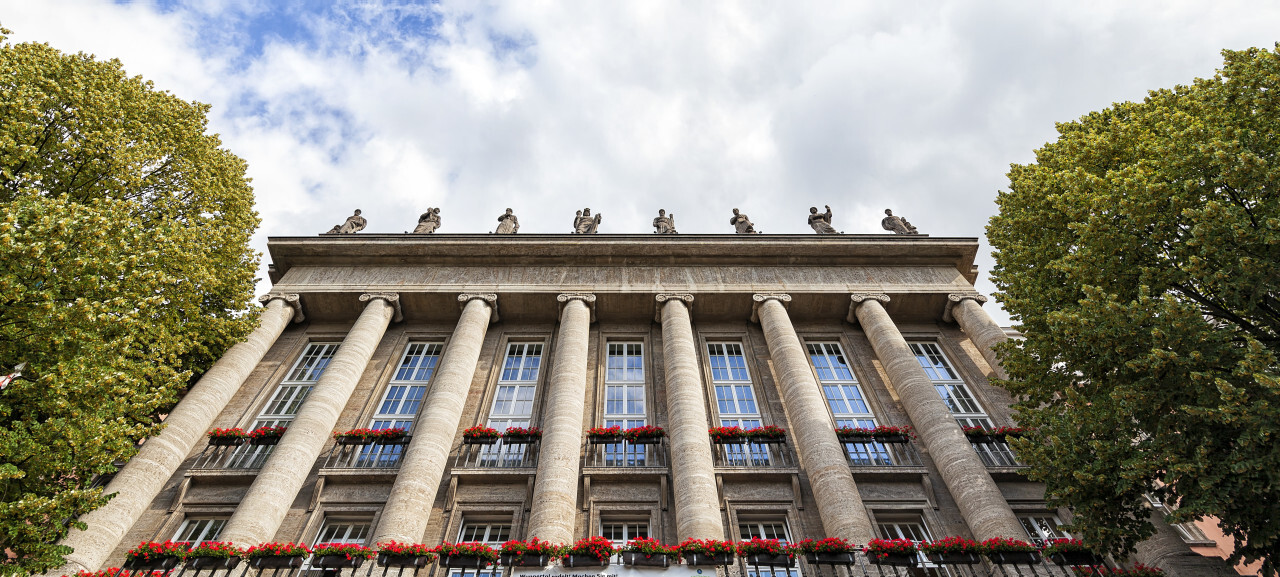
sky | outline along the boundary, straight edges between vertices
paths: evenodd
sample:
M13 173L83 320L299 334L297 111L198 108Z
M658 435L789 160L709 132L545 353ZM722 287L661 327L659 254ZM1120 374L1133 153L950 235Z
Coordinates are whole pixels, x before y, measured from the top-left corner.
M1033 163L1035 149L1056 138L1055 126L1116 102L1141 100L1148 91L1214 75L1223 48L1273 47L1280 38L1280 2L1238 1L949 0L804 2L690 1L475 2L198 0L194 1L0 0L0 25L12 30L11 41L44 41L59 49L121 60L125 69L182 98L211 104L209 129L248 164L262 224L252 243L265 256L267 236L318 235L361 208L372 233L410 232L427 207L440 207L443 233L485 233L507 206L515 210L523 233L569 233L576 210L587 207L603 215L601 233L647 233L659 208L672 212L681 233L731 233L731 208L741 208L764 233L813 233L805 223L809 207L830 205L838 231L878 235L886 207L933 237L982 237L1011 164ZM995 290L985 276L994 262L984 238L978 257L980 293ZM986 307L1002 325L1011 319L991 302Z

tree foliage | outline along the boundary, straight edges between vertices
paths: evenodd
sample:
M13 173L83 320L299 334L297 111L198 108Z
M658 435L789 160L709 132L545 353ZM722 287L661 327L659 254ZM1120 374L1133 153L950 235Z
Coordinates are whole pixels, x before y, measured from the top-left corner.
M1213 79L1197 79L1192 85L1152 91L1142 103L1125 102L1057 126L1059 138L1036 151L1036 163L1011 166L1009 190L998 195L999 212L986 229L998 263L992 275L1005 308L1020 322L1026 341L1006 344L1000 353L1011 380L1004 385L1019 398L1019 421L1036 430L1016 446L1053 503L1074 507L1076 529L1086 538L1122 552L1152 533L1142 494L1149 493L1177 506L1174 522L1214 515L1237 544L1236 559L1263 559L1268 575L1275 572L1280 544L1280 385L1276 355L1280 325L1280 64L1280 44L1276 50L1224 51L1225 64Z
M0 33L0 371L28 361L24 376L0 393L0 547L17 556L0 556L0 573L29 572L60 565L67 548L54 545L75 517L107 502L93 481L133 454L139 440L158 431L157 416L171 405L186 385L251 328L256 319L242 312L252 294L257 257L247 246L258 221L243 161L220 147L219 138L205 133L207 105L183 101L125 73L118 61L102 62L86 54L66 55L44 44L12 44Z

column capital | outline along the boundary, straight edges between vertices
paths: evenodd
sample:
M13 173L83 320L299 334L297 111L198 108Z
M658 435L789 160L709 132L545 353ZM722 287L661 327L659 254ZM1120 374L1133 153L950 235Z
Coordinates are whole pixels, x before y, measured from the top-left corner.
M361 294L359 298L360 302L367 302L376 299L382 299L392 306L394 311L392 322L401 322L403 319L403 313L399 299L400 295L398 293L378 292Z
M942 318L944 322L954 322L953 311L954 307L959 304L964 300L973 300L980 306L987 302L988 298L980 293L972 292L974 293L952 293L947 295L948 300L945 307Z
M486 302L490 308L491 314L489 323L493 323L499 321L499 316L497 304L497 295L493 293L462 293L457 296L460 308L464 308L472 300L480 299Z
M654 321L658 323L662 322L661 316L663 306L667 300L678 300L683 302L687 309L691 312L692 304L695 298L693 294L685 293L660 293L655 296L656 302Z
M857 308L864 302L869 301L876 301L883 304L891 301L890 296L884 293L852 293L850 296L851 302L846 319L851 324L858 324L856 313Z
M272 292L258 297L258 301L265 307L273 300L279 300L283 301L285 305L293 309L294 313L292 319L293 323L301 322L305 320L305 316L302 310L299 294L289 293L280 293Z
M792 298L789 294L783 293L757 293L752 295L753 304L751 316L751 322L755 323L759 323L759 317L758 313L760 305L769 300L776 300L785 308L789 308L789 304Z
M590 312L590 322L596 322L596 295L592 293L561 293L557 295L558 309L558 315L563 313L564 306L569 302L575 300L581 301L587 306Z

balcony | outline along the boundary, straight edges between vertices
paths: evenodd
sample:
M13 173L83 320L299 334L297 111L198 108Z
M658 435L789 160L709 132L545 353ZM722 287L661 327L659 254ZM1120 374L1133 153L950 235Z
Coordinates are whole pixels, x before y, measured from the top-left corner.
M464 443L454 454L453 469L505 470L524 469L536 469L538 462L539 440L535 439L527 443L512 443L499 439L491 444L480 444ZM519 471L524 474L530 471Z
M668 467L666 438L655 438L637 441L619 440L612 442L595 442L588 440L583 461L583 468L594 468L632 471L645 468L664 468Z
M196 456L190 469L203 471L218 470L256 470L261 468L274 447L270 445L263 446L246 444L235 446L215 445L211 444Z
M825 555L821 563L812 563L814 558L801 555L796 556L796 567L788 568L752 564L750 559L739 558L743 575L750 577L919 577L982 577L999 576L1073 577L1079 575L1071 566L1060 566L1037 555L1034 564L1019 559L1007 564L997 564L988 559L982 558L973 564L940 564L919 553L908 561L911 565L891 565L887 559L880 564L863 552L844 555Z
M399 468L402 456L411 440L411 436L405 436L398 439L389 441L382 441L375 444L357 444L353 445L335 444L323 458L321 468L325 470L359 470L382 469L395 470Z
M789 474L797 471L796 461L784 439L771 442L745 441L713 441L713 464L715 468L754 476L770 473L784 473Z
M1027 467L1019 459L1003 438L988 438L970 437L970 443L984 464L990 468L1016 468Z

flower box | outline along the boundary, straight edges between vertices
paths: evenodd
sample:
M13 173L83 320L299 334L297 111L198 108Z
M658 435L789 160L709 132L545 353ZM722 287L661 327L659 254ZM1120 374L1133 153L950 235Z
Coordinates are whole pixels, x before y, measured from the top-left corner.
M1006 551L988 553L987 555L994 563L1002 565L1033 565L1038 564L1042 561L1039 553L1032 551Z
M277 445L282 437L278 436L263 436L261 437L251 438L248 440L248 444L254 446L270 446Z
M895 434L878 434L872 437L874 441L889 444L902 444L910 442L907 434L897 433Z
M684 558L688 565L695 567L700 566L725 566L729 565L733 562L734 556L732 553L702 554L704 553L682 553L682 557Z
M656 426L648 425L628 429L622 432L623 438L632 444L643 445L658 444L666 434L663 428Z
M672 560L670 556L661 553L653 554L647 554L635 551L627 551L620 554L624 565L629 566L669 567Z
M747 439L750 443L757 444L785 444L786 440L785 437L747 437Z
M638 437L627 439L630 444L635 445L656 445L661 443L664 437L652 436L648 436L646 437Z
M435 554L395 554L383 552L377 556L377 565L383 567L390 567L405 568L409 567L418 568L424 567L430 564L435 558Z
M512 567L547 567L551 561L551 556L545 554L526 553L522 554L501 554L499 558L499 564L503 566Z
M620 443L624 440L623 435L619 434L617 435L597 435L588 437L588 442L592 444L615 444Z
M504 444L511 445L525 445L530 444L540 439L541 438L530 435L514 435L509 433L502 436L502 440Z
M568 554L563 559L564 566L569 567L604 567L608 566L610 562L609 558L599 559L593 555L579 554Z
M723 436L721 437L712 437L712 443L721 445L742 444L747 440L745 436Z
M744 431L744 434L751 442L761 444L778 444L785 443L785 436L786 430L773 425L767 425Z
M1048 559L1059 566L1093 566L1101 564L1101 559L1093 553L1088 551L1065 551L1048 554Z
M740 427L736 426L722 426L709 429L708 433L712 442L716 444L740 444L746 442L747 432Z
M305 557L301 556L275 556L269 555L250 559L249 566L256 569L269 569L292 568L302 567Z
M136 571L168 571L176 567L181 559L179 556L153 556L146 558L139 557L127 559L124 564L124 568Z
M282 437L286 430L286 426L264 426L247 433L248 444L258 446L276 445Z
M210 437L208 444L210 446L239 446L244 444L246 440L242 437Z
M850 551L845 553L809 553L805 555L806 562L813 565L852 565L856 563L855 554Z
M938 564L951 565L971 565L980 563L981 559L979 554L970 552L946 552L944 553L928 553L927 555L930 561Z
M754 554L742 555L744 561L747 565L773 567L795 567L795 558L786 554L762 554Z
M915 554L884 553L876 555L869 555L871 562L877 565L909 567L916 567L918 558Z
M471 445L493 445L501 438L501 434L497 430L480 425L463 430L463 443Z
M490 564L489 560L473 555L442 555L440 558L440 566L448 568L471 569L481 569L486 567Z
M230 570L236 568L241 562L241 557L188 557L185 561L184 565L186 569L197 570L217 570L221 569Z
M333 554L329 555L313 555L311 562L312 566L327 569L332 569L355 568L362 566L366 559L360 556L354 556L342 554Z

